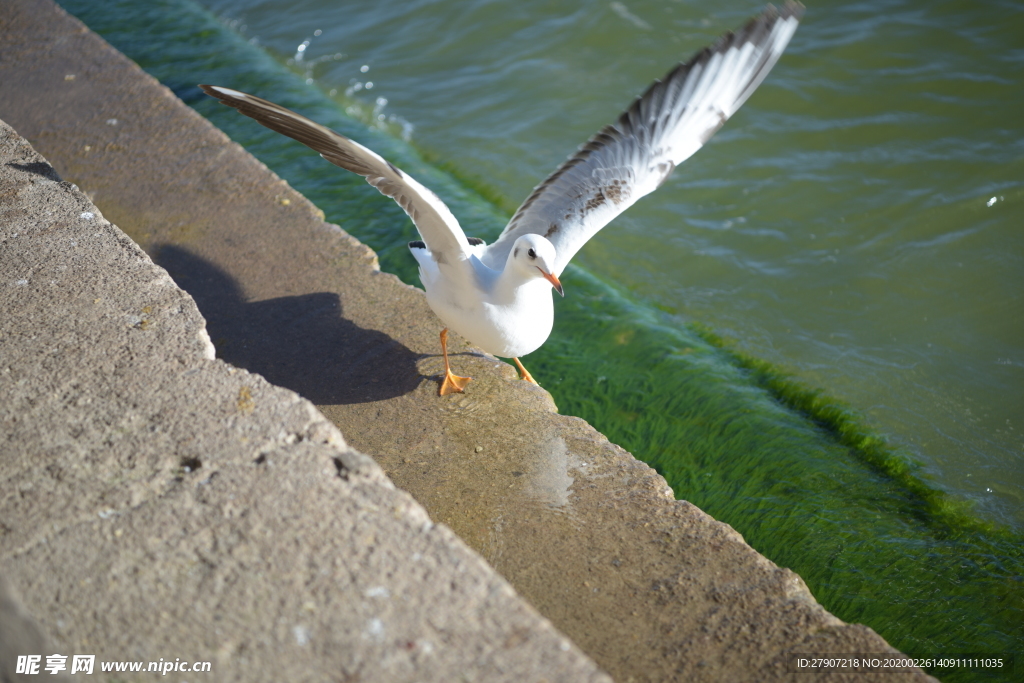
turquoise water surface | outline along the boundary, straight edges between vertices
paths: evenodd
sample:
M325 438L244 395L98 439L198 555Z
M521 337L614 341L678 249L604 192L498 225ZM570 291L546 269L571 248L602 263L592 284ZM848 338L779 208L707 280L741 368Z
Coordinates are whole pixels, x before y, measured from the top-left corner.
M1010 653L1024 641L1024 428L1023 265L1024 253L1024 88L1024 5L1014 3L875 2L813 4L790 48L761 89L710 143L658 190L591 240L566 275L553 338L525 362L565 412L581 416L664 474L677 493L738 529L757 550L802 574L819 601L843 620L866 623L909 654ZM378 251L383 267L418 285L405 244L416 233L396 205L315 155L204 97L194 85L205 81L247 90L301 111L372 147L442 195L470 233L492 239L529 189L672 64L760 9L757 5L728 0L709 12L702 3L378 2L167 0L148 4L68 0L64 5L274 169L342 226Z

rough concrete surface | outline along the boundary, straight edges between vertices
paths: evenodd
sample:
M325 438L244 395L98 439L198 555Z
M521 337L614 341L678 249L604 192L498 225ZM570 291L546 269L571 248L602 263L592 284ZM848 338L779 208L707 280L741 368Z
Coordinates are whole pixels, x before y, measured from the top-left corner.
M347 447L339 431L305 398L216 359L196 304L121 231L109 223L75 186L59 180L52 167L7 125L0 122L0 426L0 568L50 642L42 654L96 654L98 660L211 661L214 680L348 680L357 681L476 680L608 680L593 663L516 595L510 586L445 527L433 524L421 506L393 486L373 460ZM7 591L3 623L28 622ZM1 646L9 670L11 655L28 654L5 643Z
M820 607L798 576L758 555L735 531L672 494L662 477L577 418L558 415L547 392L520 382L511 366L472 349L454 356L455 371L476 378L465 395L437 397L439 324L420 292L377 270L373 253L337 227L325 224L316 208L115 50L46 0L7 0L11 10L0 26L0 116L13 125L196 299L220 358L309 398L343 432L351 445L373 456L390 478L488 560L528 600L618 681L723 680L860 680L854 676L793 673L787 663L794 653L891 653L896 651L868 627L843 623ZM108 496L181 496L181 505L208 511L203 496L228 496L246 472L267 491L308 480L307 504L319 510L328 488L351 485L328 473L331 458L320 457L304 476L291 464L305 462L296 451L318 447L308 439L281 446L285 454L270 459L288 474L275 482L263 464L215 465L223 473L201 488L213 450L195 451L205 465L173 485L150 471L110 487ZM129 519L96 520L92 538L148 544L153 524L166 537L156 510L143 505ZM306 547L304 562L319 568L317 519L296 513L295 548ZM57 561L58 548L39 542L14 583L24 596L35 595L32 578L45 551ZM133 429L159 428L170 416L124 412L109 417ZM221 378L241 391L244 378L257 407L270 386L241 371ZM57 606L24 598L50 634L56 632ZM198 415L209 411L225 420L238 406L188 401ZM136 581L119 555L105 556L123 586ZM250 590L203 564L192 571L211 573L210 585ZM921 671L872 675L873 680L929 680ZM255 529L269 523L258 499L251 499ZM25 479L44 489L50 475L37 469ZM155 577L175 570L151 565L145 580L162 586ZM155 636L176 625L173 618L148 627ZM262 552L284 555L289 550L266 540ZM181 555L167 555L168 567L184 567ZM224 518L219 497L209 513ZM213 548L230 543L213 534ZM229 649L225 662L243 656Z

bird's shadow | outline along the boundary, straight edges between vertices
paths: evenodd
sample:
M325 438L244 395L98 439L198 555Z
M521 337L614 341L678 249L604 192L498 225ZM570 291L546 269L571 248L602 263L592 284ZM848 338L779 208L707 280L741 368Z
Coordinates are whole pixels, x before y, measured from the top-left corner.
M43 162L29 162L25 163L13 162L8 162L6 166L26 172L35 174L54 181L61 181L61 179L53 167L49 163Z
M208 331L220 358L236 366L262 375L273 384L291 389L318 405L352 404L387 399L414 391L422 378L415 364L420 356L382 332L362 328L343 317L342 303L338 294L323 292L246 303L233 279L218 267L178 246L164 245L154 249L154 260L168 271L177 284L192 296L206 320Z

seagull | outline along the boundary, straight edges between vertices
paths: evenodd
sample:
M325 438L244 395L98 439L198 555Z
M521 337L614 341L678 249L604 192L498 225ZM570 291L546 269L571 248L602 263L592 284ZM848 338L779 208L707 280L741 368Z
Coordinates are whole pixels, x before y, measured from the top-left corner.
M727 33L651 85L613 124L604 127L531 192L493 244L466 235L455 217L438 196L373 151L280 105L230 88L199 85L209 95L271 129L307 145L331 163L362 176L381 193L394 199L409 215L422 239L409 243L430 306L446 326L440 333L445 372L438 394L462 393L471 378L452 374L447 348L447 333L450 328L491 355L513 359L522 379L537 384L518 358L538 349L548 339L554 320L552 289L565 296L559 276L578 250L617 215L662 184L676 166L700 149L749 97L776 63L796 30L805 7L789 0L779 9L770 5L736 32Z

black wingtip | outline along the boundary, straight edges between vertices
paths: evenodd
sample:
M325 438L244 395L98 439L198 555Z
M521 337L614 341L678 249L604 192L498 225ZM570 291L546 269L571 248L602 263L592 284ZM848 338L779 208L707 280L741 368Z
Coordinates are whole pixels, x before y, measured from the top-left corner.
M418 241L412 241L407 244L410 249L427 249L426 244L422 241L416 240Z
M198 87L206 94L218 100L222 105L231 106L231 103L229 102L224 94L217 91L217 87L207 84L198 84Z
M787 0L783 5L780 11L780 15L786 18L791 16L801 20L806 8L802 3L795 0Z

